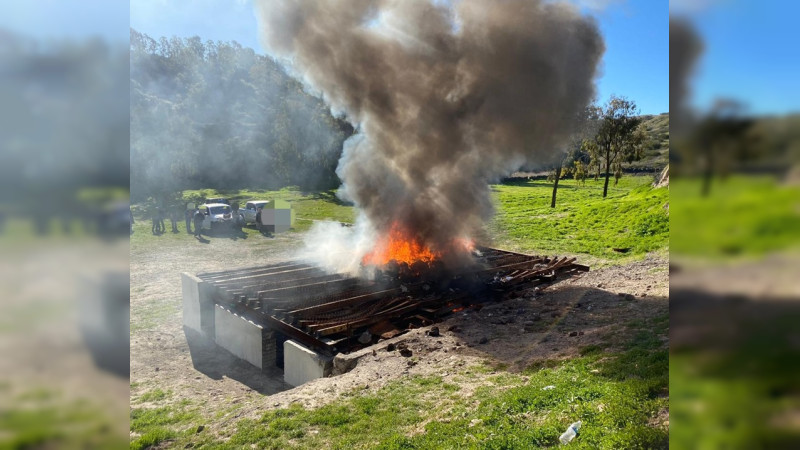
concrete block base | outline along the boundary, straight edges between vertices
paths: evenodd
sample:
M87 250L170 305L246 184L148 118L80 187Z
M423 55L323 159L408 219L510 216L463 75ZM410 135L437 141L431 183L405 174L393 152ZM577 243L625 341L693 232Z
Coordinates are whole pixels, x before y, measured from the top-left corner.
M275 366L275 343L274 332L252 322L216 304L214 311L215 323L215 333L214 337L217 344L238 357L247 361L259 369L269 368Z
M330 376L332 368L332 362L331 358L324 357L319 354L292 340L286 340L283 347L284 351L284 381L291 386L298 386L318 378Z
M215 323L214 304L211 296L210 287L199 278L191 274L185 272L181 274L183 302L183 325L207 336L213 339Z

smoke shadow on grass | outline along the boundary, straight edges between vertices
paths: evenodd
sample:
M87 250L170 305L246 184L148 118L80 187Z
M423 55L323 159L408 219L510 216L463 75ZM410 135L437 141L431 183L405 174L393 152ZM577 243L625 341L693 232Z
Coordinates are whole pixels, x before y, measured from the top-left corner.
M215 380L220 380L226 377L236 381L264 395L270 395L293 388L283 381L283 371L275 366L262 370L235 356L200 333L187 327L183 327L185 337L188 345L193 366L196 370Z

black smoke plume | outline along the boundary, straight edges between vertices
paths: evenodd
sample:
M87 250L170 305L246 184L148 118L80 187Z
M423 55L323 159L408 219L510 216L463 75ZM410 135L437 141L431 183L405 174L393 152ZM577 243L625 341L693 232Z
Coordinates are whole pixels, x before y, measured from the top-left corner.
M585 107L594 99L598 64L605 48L595 22L567 4L529 0L444 2L420 0L382 0L331 1L265 0L256 2L263 44L273 55L288 62L292 70L312 88L320 92L335 111L344 112L360 132L347 141L337 171L343 182L342 195L354 202L379 236L398 226L435 251L446 251L456 237L482 240L483 225L493 212L488 184L528 162L545 161L567 141Z

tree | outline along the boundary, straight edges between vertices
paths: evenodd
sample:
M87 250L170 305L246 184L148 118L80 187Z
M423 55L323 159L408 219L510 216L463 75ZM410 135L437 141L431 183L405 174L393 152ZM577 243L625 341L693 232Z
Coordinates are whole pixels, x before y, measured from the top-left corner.
M590 153L592 159L595 163L598 171L603 167L605 172L605 177L603 197L607 197L609 179L613 171L617 180L622 175L622 163L630 162L640 159L642 155L642 145L646 136L645 132L639 128L642 120L638 115L638 110L634 102L623 97L612 96L606 104L599 112L598 126L594 137L583 141L582 148Z
M592 132L593 126L598 117L598 108L592 103L579 113L578 128L572 136L566 148L567 150L563 156L559 158L553 171L549 176L548 180L552 179L554 184L551 201L551 208L555 208L559 181L562 177L562 170L564 170L563 176L568 176L573 170L573 164L578 161L587 162L590 156L581 148L582 141Z
M275 189L292 185L308 190L329 189L339 184L335 170L341 155L343 142L355 132L345 117L334 117L323 100L310 94L301 82L293 78L275 61L235 42L203 42L199 37L155 39L131 29L130 56L124 59L126 73L129 62L130 84L124 88L130 91L130 109L126 108L125 122L131 133L125 136L126 149L125 160L130 162L130 181L132 200L136 202L169 192L200 188L237 189L245 187Z
M574 164L573 175L576 182L584 185L587 177L586 166L581 160L576 160L572 163Z
M747 134L753 123L752 119L743 117L744 106L735 100L721 99L716 101L710 114L699 122L689 134L687 144L683 148L683 156L686 162L695 166L702 173L701 195L705 197L710 194L712 178L715 174L724 176L728 173L735 161L742 162L752 158L753 144L759 138Z

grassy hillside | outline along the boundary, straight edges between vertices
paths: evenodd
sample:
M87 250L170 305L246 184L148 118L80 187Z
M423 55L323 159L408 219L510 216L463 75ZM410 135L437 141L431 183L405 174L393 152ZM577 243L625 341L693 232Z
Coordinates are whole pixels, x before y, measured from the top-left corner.
M800 247L800 189L796 186L787 186L768 176L747 176L739 175L716 181L708 198L700 196L701 179L673 179L671 187L675 200L671 203L672 247L676 254L715 259L737 257L754 257L773 251Z
M669 113L664 113L656 116L651 115L643 116L644 121L644 125L650 138L650 143L645 149L644 157L639 161L631 163L629 167L638 170L657 171L662 169L668 163L669 153Z
M489 228L498 247L531 253L560 254L587 254L606 259L619 259L632 256L641 256L648 252L668 248L669 236L669 217L664 207L670 197L668 189L651 189L651 176L627 176L622 178L617 186L610 184L608 198L602 199L603 180L588 180L583 186L572 180L562 180L559 185L557 207L550 208L552 184L537 180L503 184L493 186L498 207L495 219Z

